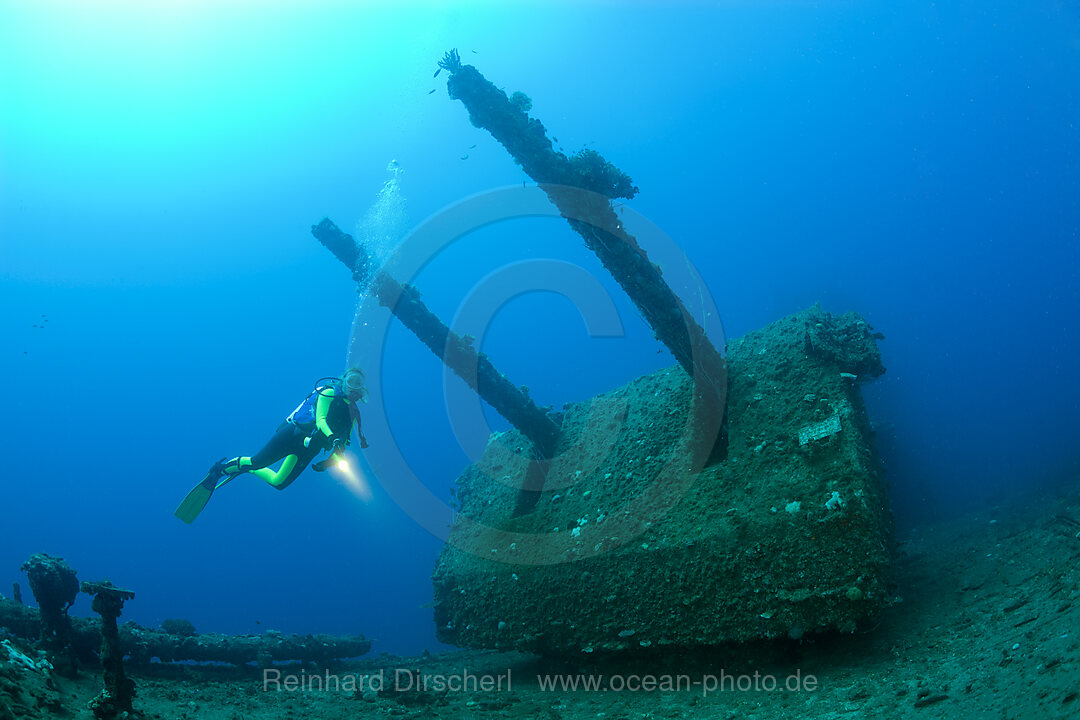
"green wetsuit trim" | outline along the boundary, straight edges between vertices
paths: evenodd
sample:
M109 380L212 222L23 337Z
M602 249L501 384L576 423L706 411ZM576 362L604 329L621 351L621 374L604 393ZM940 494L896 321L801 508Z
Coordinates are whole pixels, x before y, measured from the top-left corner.
M240 474L247 473L255 476L277 489L284 489L289 483L285 482L298 462L298 457L293 453L284 458L280 468L276 471L269 467L256 469L251 469L252 463L251 457L245 456L235 458L227 463L225 470L226 476L219 481L216 488L220 488Z
M315 420L316 418L316 428L328 438L332 438L334 434L328 423L328 415L335 396L335 391L333 387L326 388L324 392L320 392L316 405Z

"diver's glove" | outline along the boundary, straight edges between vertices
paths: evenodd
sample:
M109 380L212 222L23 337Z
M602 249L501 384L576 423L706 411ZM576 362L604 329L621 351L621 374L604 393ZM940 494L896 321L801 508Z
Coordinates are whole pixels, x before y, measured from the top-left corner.
M334 462L335 458L343 452L348 443L345 439L338 438L334 440L326 458L311 465L312 469L317 472L323 472Z

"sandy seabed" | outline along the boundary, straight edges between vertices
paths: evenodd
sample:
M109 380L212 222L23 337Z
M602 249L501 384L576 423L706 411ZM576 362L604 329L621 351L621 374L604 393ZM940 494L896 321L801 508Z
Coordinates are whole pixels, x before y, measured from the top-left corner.
M1015 502L940 524L916 527L900 534L895 576L903 600L885 612L878 624L851 635L808 636L797 641L711 650L695 654L556 662L516 653L461 651L408 658L383 654L345 667L248 671L241 677L222 679L199 669L173 668L157 677L137 676L136 708L145 718L247 720L382 717L595 719L668 718L1072 718L1080 716L1080 491L1075 489ZM0 669L0 718L92 718L86 705L100 690L100 679L86 672L76 681L53 678L10 663Z

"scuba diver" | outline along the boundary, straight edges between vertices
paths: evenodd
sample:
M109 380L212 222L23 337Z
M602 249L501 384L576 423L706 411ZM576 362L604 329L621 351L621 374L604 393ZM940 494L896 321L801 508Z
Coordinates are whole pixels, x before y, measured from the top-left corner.
M274 435L261 450L252 456L242 456L227 460L223 458L212 466L205 477L178 506L174 515L189 525L204 508L214 491L243 473L254 475L279 490L288 486L297 478L320 451L329 450L328 456L311 467L321 473L337 458L341 457L350 440L354 421L359 435L361 449L368 445L360 429L360 417L357 403L367 399L363 372L358 368L350 368L339 378L321 378L315 388L278 428ZM275 471L269 466L281 460L281 466Z

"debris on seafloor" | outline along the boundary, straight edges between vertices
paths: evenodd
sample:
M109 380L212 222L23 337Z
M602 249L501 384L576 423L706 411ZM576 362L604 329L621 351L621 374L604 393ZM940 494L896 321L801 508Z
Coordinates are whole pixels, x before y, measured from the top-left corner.
M17 639L4 639L0 644L0 720L7 720L24 717L60 717L67 714L62 705L62 698L53 675L53 667L42 651L35 652L29 648L20 645Z
M815 440L819 440L839 432L842 430L839 415L834 415L822 421L810 424L798 430L799 445L806 445Z
M90 704L94 716L100 720L109 720L120 717L129 717L134 713L132 702L135 695L135 683L124 673L123 662L124 653L121 646L117 622L126 601L134 599L134 592L117 587L107 580L102 582L84 581L81 585L82 592L93 596L92 609L101 616L101 631L102 641L100 657L103 668L103 690Z
M76 573L62 558L41 553L33 555L21 568L27 574L31 591L38 605L41 618L39 644L49 655L58 672L68 676L74 676L78 667L78 658L73 646L74 640L71 618L67 615L79 591L79 584ZM21 606L21 590L16 595Z
M120 641L129 667L142 668L151 664L176 662L226 664L239 666L255 661L260 657L268 657L277 662L325 663L340 659L360 657L370 652L371 641L361 635L347 636L284 634L270 629L258 635L231 635L195 632L190 622L173 620L160 629L142 627L130 621L119 627ZM42 623L38 609L0 598L0 627L15 637L30 640L40 637ZM101 644L100 626L96 620L74 616L71 620L72 630L72 646L77 657L85 663L93 663Z

